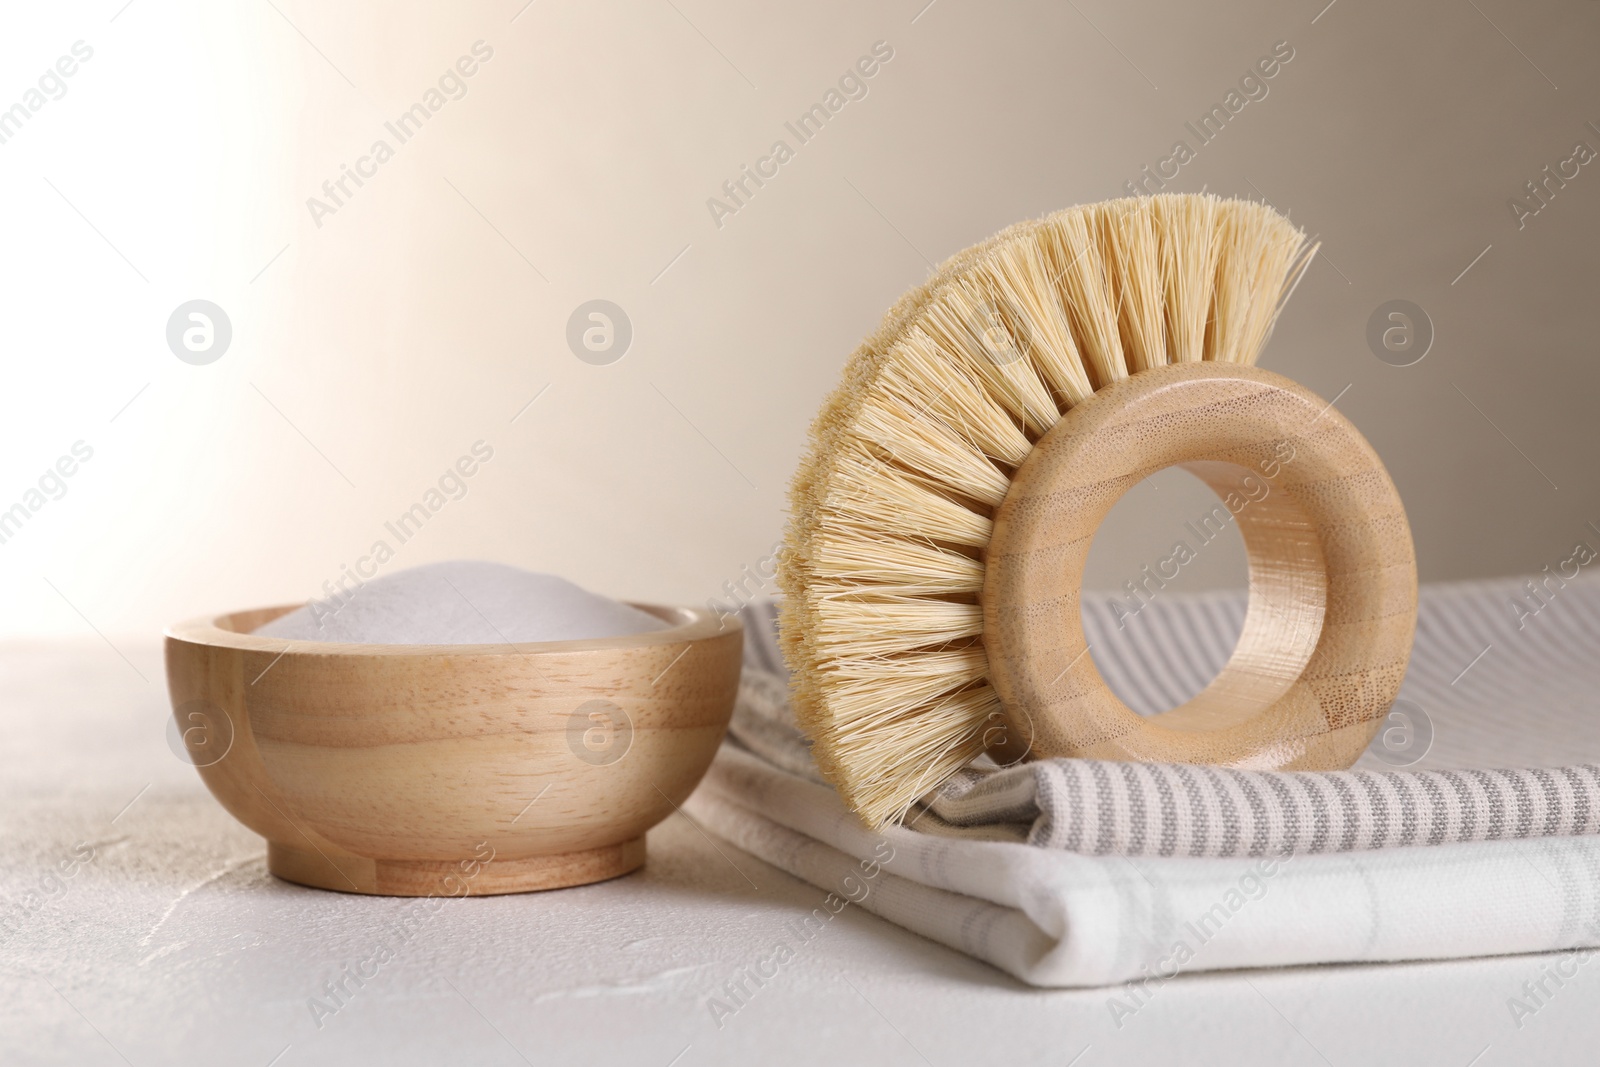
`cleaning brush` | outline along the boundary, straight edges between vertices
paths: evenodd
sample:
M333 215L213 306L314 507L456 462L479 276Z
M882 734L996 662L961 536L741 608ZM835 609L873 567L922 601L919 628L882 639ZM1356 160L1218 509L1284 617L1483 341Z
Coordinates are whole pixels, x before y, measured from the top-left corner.
M1087 754L1126 758L1180 758L1196 749L1137 731L1220 729L1199 759L1245 765L1352 761L1394 694L1392 649L1380 671L1362 674L1341 660L1338 707L1307 705L1301 674L1313 674L1343 570L1394 571L1376 616L1397 618L1384 632L1390 644L1411 639L1404 603L1408 565L1414 621L1415 580L1403 510L1375 456L1337 411L1301 418L1316 397L1285 379L1251 368L1315 248L1291 222L1266 205L1205 195L1164 195L1079 206L1015 226L949 260L926 285L904 296L848 363L841 384L814 421L810 448L792 483L790 524L780 561L782 645L792 672L796 710L821 771L872 826L903 817L917 798L986 752L1002 757ZM1296 472L1277 479L1274 503L1239 516L1252 566L1252 601L1239 653L1209 691L1153 728L1140 723L1104 689L1081 640L1077 587L1093 524L1130 484L1168 464L1186 462L1220 493L1262 458L1296 443ZM1259 714L1277 706L1303 736L1354 728L1355 739L1263 750ZM1351 507L1387 531L1381 541L1321 551ZM1326 509L1306 486L1336 483L1374 488ZM1293 557L1264 576L1257 596L1258 566L1274 553ZM1251 422L1228 438L1226 424Z

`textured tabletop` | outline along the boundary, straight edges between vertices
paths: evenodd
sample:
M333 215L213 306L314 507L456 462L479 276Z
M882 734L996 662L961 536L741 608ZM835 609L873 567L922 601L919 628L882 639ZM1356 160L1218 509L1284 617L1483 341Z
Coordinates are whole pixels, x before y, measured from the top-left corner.
M1405 1064L1589 1063L1600 1031L1600 963L1570 956L1520 957L1441 964L1333 967L1184 976L1159 987L1117 1026L1107 1000L1127 990L1032 991L988 967L849 907L806 941L790 925L820 902L821 893L673 817L650 834L646 869L610 883L540 894L453 901L437 906L303 889L267 875L263 842L227 816L165 743L166 708L158 648L98 643L4 645L0 659L0 1064L424 1064L613 1063L645 1066L813 1062L915 1065L1152 1063Z

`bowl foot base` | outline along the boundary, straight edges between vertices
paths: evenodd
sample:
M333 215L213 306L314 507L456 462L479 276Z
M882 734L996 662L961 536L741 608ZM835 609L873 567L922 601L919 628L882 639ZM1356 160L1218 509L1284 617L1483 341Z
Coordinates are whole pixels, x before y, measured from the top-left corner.
M331 890L375 895L456 897L504 894L579 886L621 876L643 867L646 854L644 835L615 845L561 854L514 859L494 857L485 862L472 857L461 861L385 860L307 850L268 841L268 869L276 877L299 884Z

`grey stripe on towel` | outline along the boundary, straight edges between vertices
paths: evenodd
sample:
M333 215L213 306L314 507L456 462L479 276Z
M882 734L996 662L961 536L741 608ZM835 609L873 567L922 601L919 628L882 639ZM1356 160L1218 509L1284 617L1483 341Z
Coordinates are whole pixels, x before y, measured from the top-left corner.
M1036 813L1026 840L1041 846L1096 854L1197 856L1300 854L1536 836L1566 836L1599 832L1600 767L1581 764L1555 776L1540 770L1472 770L1459 791L1449 783L1464 777L1456 772L1418 771L1263 772L1212 768L1202 775L1179 765L1110 763L1056 758L1016 769L1032 775L1031 806ZM932 813L951 826L980 825L996 821L996 791L1005 791L1009 808L1017 807L1013 771L963 774L930 798ZM1095 797L1098 783L1111 781L1108 803L1070 803L1069 797ZM1260 803L1239 803L1237 797L1262 797Z
M1417 769L1359 768L1336 772L1270 772L1211 767L1053 759L1002 769L977 764L929 794L906 822L917 830L946 835L1027 841L1041 847L1091 854L1210 857L1351 851L1514 838L1584 835L1600 832L1600 701L1600 660L1587 636L1600 635L1600 581L1574 581L1548 609L1549 619L1527 619L1515 609L1513 584L1503 581L1425 588L1415 648L1403 695L1424 715L1433 745ZM1123 634L1113 611L1089 603L1085 622L1097 666L1111 687L1135 710L1146 715L1198 692L1223 664L1242 624L1245 600L1236 593L1150 602ZM734 740L770 762L819 780L788 705L786 685L770 671L778 656L774 604L747 606L746 678L732 729Z

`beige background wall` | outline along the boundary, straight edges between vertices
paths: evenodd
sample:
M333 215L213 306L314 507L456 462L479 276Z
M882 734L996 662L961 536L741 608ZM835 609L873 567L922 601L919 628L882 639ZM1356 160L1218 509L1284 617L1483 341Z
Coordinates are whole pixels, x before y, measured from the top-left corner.
M147 634L179 616L311 596L384 537L396 551L386 568L473 555L562 573L609 594L701 603L770 552L807 422L857 340L935 262L1016 219L1117 194L1281 40L1294 57L1169 186L1268 198L1325 242L1263 361L1338 402L1382 453L1410 509L1424 580L1529 572L1564 559L1579 538L1600 546L1595 402L1600 165L1588 164L1520 229L1506 201L1583 141L1600 149L1600 3L1550 3L1026 3L736 4L712 0L419 4L112 2L0 15L0 108L17 101L79 39L95 53L0 149L5 386L0 395L0 508L16 502L80 439L94 454L0 551L0 634ZM1205 498L1173 473L1131 498L1094 554L1094 582L1112 587L1160 555ZM1422 305L1437 331L1426 359L1400 369L1376 359L1363 337L1372 310L1394 297ZM232 347L207 367L180 363L163 338L172 309L194 297L216 301L232 318ZM564 331L576 306L599 297L625 309L634 339L620 362L590 366L569 351ZM798 146L784 128L880 40L894 55L812 142ZM403 546L384 530L480 439L494 456ZM480 39L494 54L403 146L385 129ZM719 229L705 202L784 137L795 156ZM305 201L382 138L396 151L318 227ZM1191 588L1237 579L1237 559L1219 549L1190 568Z

